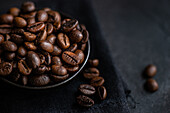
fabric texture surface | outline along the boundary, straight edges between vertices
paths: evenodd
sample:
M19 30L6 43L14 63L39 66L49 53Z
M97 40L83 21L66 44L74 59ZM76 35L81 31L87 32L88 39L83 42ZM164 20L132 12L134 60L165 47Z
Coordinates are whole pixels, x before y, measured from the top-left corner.
M104 77L105 81L104 86L106 87L108 94L106 100L101 102L97 102L93 107L89 108L85 108L79 107L76 103L76 97L79 85L83 83L88 83L82 78L82 74L77 75L75 78L66 84L56 88L45 90L34 91L30 90L21 89L14 87L0 81L0 88L1 92L0 97L0 112L3 113L61 113L65 112L76 113L84 112L87 113L129 113L129 108L127 102L126 95L129 91L126 84L122 80L120 75L118 71L114 65L114 63L111 58L107 44L105 43L105 39L102 35L101 31L99 27L101 23L98 23L90 0L60 0L56 1L52 0L37 0L33 2L35 2L38 9L45 7L50 7L54 10L61 11L70 15L75 18L79 20L79 22L85 24L90 35L91 46L91 50L90 57L93 58L98 58L100 61L99 69L102 77ZM1 9L0 14L5 13L9 7L15 6L19 7L24 0L9 0L3 1L0 5Z

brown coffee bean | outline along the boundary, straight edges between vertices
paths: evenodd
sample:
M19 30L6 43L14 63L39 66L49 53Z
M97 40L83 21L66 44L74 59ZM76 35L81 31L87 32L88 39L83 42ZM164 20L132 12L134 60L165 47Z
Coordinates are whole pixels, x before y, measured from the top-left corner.
M64 19L62 22L62 28L64 32L68 32L74 29L74 27L75 29L78 24L78 21L74 19Z
M30 75L32 70L32 69L28 67L28 66L24 60L20 60L18 63L18 69L21 74L26 75Z
M51 58L50 54L46 52L45 55L45 63L46 65L50 65L51 63Z
M90 85L86 84L82 84L79 86L79 90L82 94L87 95L92 95L96 93L94 92L96 92L94 87Z
M29 32L24 32L24 40L27 41L34 41L36 39L36 35Z
M15 34L11 34L11 40L17 44L22 44L24 42L23 37L22 35Z
M38 67L37 68L35 71L36 74L41 74L45 73L45 72L47 68L45 65L41 65Z
M61 66L62 64L60 57L56 56L52 57L52 64L55 65Z
M60 55L62 51L59 47L55 45L54 48L53 53L52 51L51 55L56 56Z
M23 57L27 55L27 50L22 46L21 45L18 49L18 52L17 52L19 56Z
M0 34L0 46L4 41L4 36Z
M38 22L31 24L27 26L27 29L31 32L35 33L41 31L45 28L45 24L42 22Z
M158 90L158 84L155 80L150 78L150 79L147 80L145 84L146 91L147 90L151 92L154 92Z
M28 51L26 61L27 59L27 62L28 66L34 69L35 69L40 66L40 59L37 53L36 53L32 51Z
M107 95L107 92L105 87L103 86L99 86L97 90L98 92L99 98L102 100L106 99Z
M78 46L76 43L72 44L67 50L73 52L76 50L77 50Z
M0 34L6 34L11 33L12 26L10 25L9 25L3 24L5 25L0 25Z
M56 36L53 34L52 34L47 37L47 41L48 41L52 44L54 44L56 40Z
M37 50L37 48L34 44L33 42L24 42L25 46L27 49L32 51Z
M92 59L94 60L90 59L89 58L88 63L91 65L89 66L96 67L99 65L99 60L97 59Z
M87 79L91 79L95 77L98 77L99 75L100 74L98 69L96 68L89 68L85 70L83 74L83 76Z
M38 54L38 55L40 59L40 64L44 64L45 60L45 56L39 53Z
M70 46L70 42L69 39L66 34L60 33L59 33L57 37L57 41L60 47L64 49L66 49Z
M67 73L67 71L65 67L56 65L52 65L52 72L53 74L62 75L66 75Z
M155 76L155 75L157 71L157 69L155 65L151 64L149 65L145 68L145 75L149 76L147 77L151 77Z
M86 48L86 43L80 45L82 46L80 47L83 52Z
M31 12L35 10L35 6L33 2L27 1L28 2L24 2L21 7L21 11L24 13L26 13Z
M52 25L54 25L53 27L54 31L53 29L54 32L58 32L59 29L60 31L61 25L61 21L57 21L59 22L56 22Z
M86 43L87 42L89 38L89 34L87 30L83 30L82 35L83 33L83 39L81 41L82 43Z
M27 21L23 18L19 17L15 17L13 22L14 26L19 27L25 27L27 25Z
M61 18L60 14L56 11L50 11L52 10L48 11L47 10L48 16L48 22L58 22L62 19Z
M51 52L49 53L53 52L54 48L54 46L50 43L47 41L41 41L39 45L41 49L47 52Z
M69 51L66 51L62 53L62 59L67 63L73 65L77 65L80 61L77 55Z
M46 40L47 36L47 33L45 28L44 30L39 33L37 38L38 44L41 40L42 41Z
M7 51L13 52L17 50L17 45L14 43L10 41L4 41L2 44L3 49Z
M64 65L64 66L67 70L68 72L72 73L78 71L79 67L79 65L74 66L70 65Z
M55 82L59 82L65 80L69 77L69 74L65 74L67 75L51 75L50 78Z
M16 54L12 52L5 52L5 54L4 55L7 60L13 60L15 58Z
M42 22L46 22L48 18L48 13L47 15L46 11L42 10L39 10L36 15L37 21Z
M53 25L51 23L47 23L46 26L47 33L48 35L52 33L53 31Z
M15 7L13 7L9 9L8 12L10 14L14 16L18 16L20 12L20 9Z
M23 35L24 33L24 29L20 28L16 28L12 29L11 33L14 34Z
M49 76L48 76L44 74L40 75L35 75L31 77L30 77L29 81L30 85L35 86L42 86L47 85L50 81L50 80Z
M83 63L85 55L84 54L82 50L76 50L75 53L78 57L80 61L78 64L79 64Z
M82 95L81 95L77 97L77 103L81 106L86 107L90 107L94 105L94 101L90 98L86 96Z
M3 24L11 24L12 23L14 18L13 15L9 14L3 14L1 15L0 16L0 23Z
M90 84L91 82L91 85L96 87L101 86L102 86L104 82L104 78L102 77L94 77L93 79L92 77Z
M47 11L45 12L51 11L51 8L46 7L41 10Z
M35 16L37 12L35 11L33 12L22 14L20 14L21 17L25 19L34 18L35 18Z
M7 62L4 62L0 64L0 76L5 76L9 75L12 71L13 69L11 63Z
M34 17L29 18L27 19L27 23L28 25L33 24L36 22Z
M23 86L27 85L28 81L28 77L26 76L21 76L20 80L22 85L25 85Z
M83 37L83 34L78 30L74 30L69 34L69 39L70 37L71 41L77 43L81 41Z

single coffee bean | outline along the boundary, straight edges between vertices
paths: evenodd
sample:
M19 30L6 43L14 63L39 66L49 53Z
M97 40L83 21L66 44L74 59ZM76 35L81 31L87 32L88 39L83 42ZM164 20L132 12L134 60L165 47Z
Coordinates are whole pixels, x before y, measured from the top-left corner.
M36 22L35 19L35 17L32 17L27 19L27 23L28 25L33 24Z
M51 10L47 12L48 14L48 22L59 22L61 20L61 16L60 15L57 11L51 11Z
M54 48L54 47L50 42L46 41L41 41L39 45L41 49L47 52L51 52L49 53L53 52Z
M85 70L83 74L83 76L87 79L91 79L95 77L98 77L99 75L100 74L98 69L96 68L89 68Z
M69 77L69 74L65 74L67 75L52 75L50 76L51 80L53 80L55 82L59 82L65 80Z
M87 95L92 95L96 93L94 92L96 92L94 87L90 85L86 84L81 84L79 88L79 90L82 94Z
M47 37L47 41L48 41L52 44L54 44L56 40L56 36L53 34L52 34Z
M8 13L14 16L18 16L20 12L20 9L15 7L11 8L8 10Z
M77 50L78 46L76 43L72 44L67 50L73 52L76 50Z
M103 86L99 86L97 90L98 92L99 98L102 100L106 99L107 95L107 92L105 87Z
M57 41L60 47L64 49L66 49L70 46L70 42L69 39L66 34L60 33L59 33L57 37Z
M9 25L3 24L5 25L0 25L0 34L6 34L11 33L12 26L10 25Z
M23 37L22 35L15 34L11 34L11 40L17 44L22 44L24 42Z
M77 103L81 106L86 107L90 107L94 105L94 100L93 100L90 98L86 96L82 95L81 95L77 97Z
M46 11L42 10L39 10L36 15L37 21L42 22L46 22L48 18L48 13L47 15Z
M80 61L80 60L77 55L72 52L68 51L66 51L62 53L62 59L67 63L73 65L77 65Z
M28 66L24 60L20 60L18 63L18 69L21 74L26 75L30 75L32 70L32 69L28 67Z
M22 46L19 47L17 52L19 56L23 57L27 55L27 50Z
M38 44L41 40L42 41L46 40L47 36L47 33L45 28L44 30L39 33L37 38Z
M145 75L149 76L147 77L151 77L155 76L155 75L157 71L157 69L155 65L151 64L149 65L145 68Z
M49 76L48 76L44 74L40 75L31 76L29 80L29 84L33 86L42 86L47 85L50 81L50 80Z
M25 86L26 84L27 86L28 81L28 77L26 76L21 76L20 79L21 84Z
M33 50L31 51L37 50L37 48L34 44L33 42L24 42L25 46L28 50Z
M35 18L35 16L37 12L35 11L33 12L22 14L20 14L20 17L25 18L23 19Z
M150 78L150 79L147 80L145 84L146 91L147 90L151 92L154 92L158 90L158 84L155 80Z
M3 49L6 51L8 51L13 52L17 50L17 45L14 43L10 41L4 41L2 44Z
M67 71L65 67L56 65L52 65L52 72L53 74L62 75L66 75L67 73Z
M14 26L19 27L25 27L27 25L27 21L23 18L19 17L15 17L13 22Z
M92 59L94 60L90 59L89 58L88 63L91 65L89 66L96 67L99 65L99 60L97 59Z
M24 29L20 28L15 28L14 29L13 28L11 32L12 34L16 34L23 35L24 33Z
M82 46L80 47L83 52L86 48L86 43L80 45Z
M83 32L83 39L81 41L82 43L86 43L87 42L89 38L89 34L87 30L83 30L82 34Z
M28 51L26 61L27 59L27 62L28 66L34 69L35 69L40 66L40 59L37 53L36 53L32 51Z
M60 57L56 56L52 57L52 64L55 65L61 66L62 64Z
M27 29L31 32L35 33L41 31L45 28L45 24L42 22L38 22L31 24L27 26Z
M21 11L24 13L28 13L34 11L35 10L35 6L33 2L27 1L28 2L24 2L21 7Z
M51 55L56 56L60 55L62 52L62 51L59 47L55 45L54 48L53 53L52 51Z
M49 53L47 51L45 54L45 63L46 65L50 65L51 63L51 57Z
M47 11L45 12L51 11L51 8L46 7L41 10Z
M45 72L47 68L45 65L41 65L38 67L37 68L35 71L36 74L41 74L45 73Z
M104 82L104 78L102 77L94 77L93 79L92 77L90 84L91 82L91 85L96 87L101 86L102 86Z
M27 41L34 41L36 39L36 35L29 32L24 32L24 40Z
M79 65L74 66L70 65L64 65L64 66L67 70L68 72L72 73L78 71L79 67Z
M4 55L7 60L13 60L15 58L16 54L12 52L5 52L5 54Z
M75 53L78 57L80 61L78 64L79 64L83 63L85 55L84 54L82 50L76 50Z
M69 38L70 38L72 42L76 42L77 43L81 41L83 37L83 34L78 30L74 30L69 34Z
M0 46L4 41L4 36L0 34Z
M78 24L78 21L74 19L64 19L62 22L62 28L64 32L68 32L74 29L74 27L75 29Z
M5 76L9 75L12 71L13 68L12 67L11 63L7 62L4 62L0 64L0 76Z
M53 31L53 25L51 23L47 23L46 26L47 33L48 35L52 33Z
M3 24L11 24L12 23L14 18L13 15L9 14L3 14L1 15L0 16L0 23Z
M44 64L45 60L45 56L39 53L38 54L38 55L40 59L40 64Z
M59 29L60 31L61 25L61 21L57 21L59 22L54 22L53 26L54 25L53 27L54 31L54 32L58 32Z

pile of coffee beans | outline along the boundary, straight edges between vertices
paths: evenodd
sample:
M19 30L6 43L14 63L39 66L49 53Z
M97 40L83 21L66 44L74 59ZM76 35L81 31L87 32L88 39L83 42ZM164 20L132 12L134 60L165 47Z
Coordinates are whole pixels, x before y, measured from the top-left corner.
M144 73L147 78L147 79L144 86L145 86L146 90L150 92L154 92L158 90L158 83L156 82L157 81L152 78L153 77L156 75L157 71L157 69L155 65L151 64L149 65L145 68Z
M0 15L0 73L0 77L3 77L11 81L19 84L31 86L36 87L54 84L65 80L75 72L79 70L79 66L83 63L85 57L84 53L89 36L89 34L84 25L79 24L78 20L71 18L66 17L56 11L52 10L49 8L45 8L37 10L33 2L24 2L20 9L15 7L9 9L9 11L5 14ZM95 79L92 80L92 84L96 85L95 81L102 78L98 78L97 80Z
M88 80L89 82L89 84L81 84L78 89L79 89L79 93L80 93L78 97L77 98L77 103L81 106L85 107L89 107L93 106L95 102L93 101L95 100L91 98L99 98L100 100L104 100L106 98L107 94L106 88L103 85L105 80L104 79L104 78L99 76L100 74L99 70L95 67L97 67L99 63L99 61L100 60L96 59L91 60L91 58L88 62L90 66L89 68L85 69L84 73L83 74L84 78Z

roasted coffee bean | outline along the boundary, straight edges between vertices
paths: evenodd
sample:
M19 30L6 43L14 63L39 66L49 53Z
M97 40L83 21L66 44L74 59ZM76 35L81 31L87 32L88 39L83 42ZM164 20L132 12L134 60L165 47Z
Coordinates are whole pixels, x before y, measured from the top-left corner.
M54 31L54 32L58 32L58 31L61 27L61 21L57 21L59 22L55 22L53 27Z
M81 41L83 37L83 34L78 30L74 30L69 34L69 39L70 37L71 41L77 43Z
M36 74L42 74L46 71L47 67L45 65L41 65L38 67L37 68L35 71Z
M96 68L89 68L85 70L83 74L84 77L88 79L91 79L95 77L98 77L99 75L100 74L98 69Z
M25 27L27 24L27 22L24 18L20 17L15 17L13 22L14 26L19 27Z
M52 57L52 64L55 65L61 66L62 64L60 57L56 56Z
M15 58L16 54L12 52L5 52L5 54L4 55L7 60L13 60Z
M46 53L45 56L45 63L46 65L50 65L51 63L51 57L49 53Z
M41 41L39 45L41 49L47 52L51 52L49 53L53 52L54 48L54 47L50 42L46 41Z
M21 11L24 13L26 13L31 12L35 10L35 6L33 2L27 1L28 2L24 2L21 7Z
M93 79L92 77L90 84L91 82L91 85L96 87L101 86L102 86L104 82L104 78L102 77L94 77Z
M97 90L98 92L99 98L102 100L106 99L107 95L107 92L105 87L103 86L99 86Z
M86 48L86 43L80 45L82 46L80 47L83 52Z
M15 28L11 30L12 35L13 34L17 34L22 35L24 34L24 29L20 28Z
M21 76L20 79L21 84L25 86L26 84L27 86L28 81L28 77L26 76Z
M23 36L16 34L11 34L11 40L17 44L22 44L24 42L23 37Z
M69 77L69 74L65 74L67 75L51 75L50 78L55 82L59 82L65 80Z
M40 75L31 76L29 80L29 84L33 86L42 86L47 85L50 81L50 80L49 76L48 76L44 74Z
M47 12L51 10L51 8L46 7L41 10L43 10Z
M5 25L0 25L0 34L6 34L11 33L12 26L10 25L9 25L3 24Z
M35 69L40 66L40 59L37 53L36 53L32 51L28 51L27 58L26 58L28 66L34 69Z
M59 33L57 37L57 41L59 45L62 49L66 49L70 46L70 42L69 39L66 34L60 33Z
M34 17L29 18L27 19L27 23L28 25L33 24L36 22Z
M88 63L91 65L89 66L96 67L99 65L99 60L97 59L92 59L94 60L90 59L89 58Z
M5 76L9 75L12 71L13 69L11 63L7 62L4 62L0 64L0 76Z
M149 79L145 82L145 86L146 90L151 91L149 92L154 92L158 90L158 83L155 81L157 80L155 80L151 78Z
M1 15L0 16L0 23L3 24L11 24L12 23L14 18L13 15L9 14L3 14Z
M34 18L35 18L35 16L37 12L35 11L33 12L22 14L20 14L21 17L25 19Z
M42 10L39 10L36 15L37 21L42 22L46 22L48 18L48 13L47 15L46 11Z
M47 23L46 26L47 33L48 35L52 33L53 31L53 25L51 23Z
M45 56L39 53L38 53L40 60L40 64L44 64L45 60Z
M8 13L14 16L18 16L20 12L20 9L15 7L11 8L8 10Z
M77 65L80 61L80 60L77 55L72 52L68 51L66 51L62 53L62 59L67 63L73 65Z
M48 13L48 22L58 22L62 19L61 18L60 14L56 11L50 11L46 12Z
M79 91L85 95L92 95L96 93L94 92L96 92L94 87L90 85L86 84L81 84L79 87Z
M24 40L27 41L34 41L36 39L36 35L29 32L24 32Z
M155 75L157 71L157 69L155 65L152 64L148 65L145 69L145 75L149 77L151 77L155 76Z
M81 106L86 107L90 107L94 105L94 100L93 100L90 98L86 96L82 95L81 95L77 97L77 103Z
M76 50L75 53L78 57L80 61L78 64L79 64L83 63L85 55L84 54L82 50Z
M25 46L28 50L33 50L31 51L37 50L37 48L33 42L25 42L25 44L24 42Z
M27 55L27 50L22 46L19 47L17 52L19 56L23 57Z
M74 19L64 19L62 22L62 28L64 32L68 32L72 30L78 25L78 21Z
M65 67L56 65L52 65L52 72L53 74L62 75L66 75L67 73L67 71Z
M76 50L77 50L78 46L76 43L72 44L67 50L73 52Z
M83 30L82 35L83 33L83 39L81 41L82 43L86 43L87 42L89 38L89 34L87 30Z
M28 67L27 63L23 60L20 60L18 63L18 69L21 74L26 75L30 75L30 74L32 70L32 69Z
M0 34L0 46L4 41L4 36Z
M10 41L4 41L2 44L3 49L6 51L8 51L13 52L17 50L17 45L14 43Z
M46 40L47 36L47 33L45 28L44 30L39 33L37 38L38 44L41 40L42 41Z
M53 53L52 51L51 55L56 56L60 55L62 51L59 47L55 45L54 48Z
M31 32L35 33L41 31L45 28L45 24L42 22L38 22L31 24L27 26L27 29Z
M64 66L67 70L67 71L71 73L74 72L78 71L79 67L78 65L74 66L70 65L64 65Z
M56 36L53 34L52 34L47 37L47 41L48 41L52 44L54 44L56 40Z

